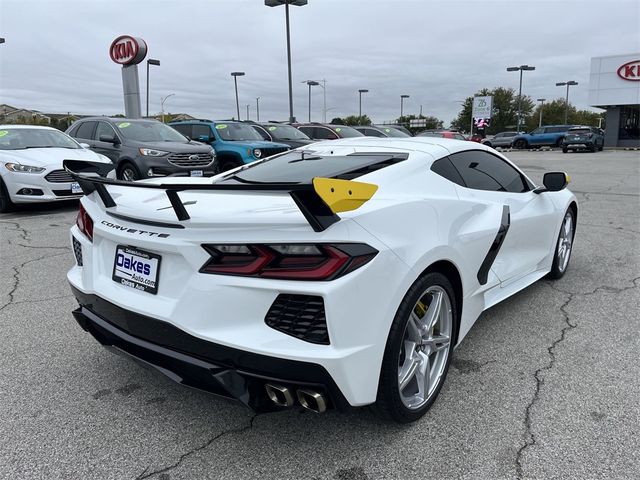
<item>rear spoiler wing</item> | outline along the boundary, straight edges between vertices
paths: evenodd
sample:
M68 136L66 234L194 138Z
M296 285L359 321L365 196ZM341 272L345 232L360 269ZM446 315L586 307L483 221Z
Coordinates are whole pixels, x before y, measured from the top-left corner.
M179 196L179 192L188 191L277 192L288 193L315 232L322 232L341 219L337 213L356 209L369 200L378 189L377 185L346 180L316 177L311 183L305 184L276 183L260 184L226 184L222 183L202 184L179 183L173 184L156 184L110 179L94 175L102 173L98 169L101 165L95 162L64 160L63 167L79 184L86 196L96 191L107 210L117 205L107 188L107 184L124 187L164 190L179 221L189 220L190 216Z

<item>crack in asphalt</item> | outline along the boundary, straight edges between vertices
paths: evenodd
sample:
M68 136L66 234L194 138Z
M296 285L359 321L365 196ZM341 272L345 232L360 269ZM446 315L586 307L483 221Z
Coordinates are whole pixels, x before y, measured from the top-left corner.
M12 231L17 231L21 233L21 237L23 241L27 242L31 242L30 238L26 238L29 236L29 232L24 228L20 226L21 225L17 222L7 221L0 221L0 223L8 225L12 225L16 228L12 229Z
M14 296L16 292L20 285L20 275L22 270L26 265L49 258L65 255L68 253L64 252L62 253L58 253L51 255L46 255L33 259L28 260L17 266L11 267L13 271L13 282L10 290L8 293L9 301L0 307L0 311L4 310L7 307L15 303L27 303L23 301L21 302L14 302Z
M522 463L522 459L524 454L527 449L536 445L537 440L533 430L532 412L533 408L539 399L544 380L541 376L543 372L551 370L557 362L555 350L557 346L563 342L567 337L567 333L576 328L579 324L570 322L570 316L566 309L573 299L577 296L586 296L593 295L599 292L604 292L618 294L640 287L640 276L631 280L632 286L620 288L607 286L608 285L600 286L589 292L583 293L566 291L559 288L551 282L545 282L550 288L568 297L564 303L560 306L560 310L563 314L565 325L561 330L560 335L547 349L549 357L549 362L545 365L537 369L533 375L536 382L535 390L532 398L526 407L524 423L525 424L524 443L517 451L515 460L516 470L516 477L520 479L524 478L524 469Z
M255 420L260 414L255 413L250 417L248 425L243 427L226 430L216 435L200 446L196 447L181 455L177 461L173 464L164 468L147 473L150 467L146 467L144 471L137 476L134 480L141 480L149 478L156 475L168 472L178 467L185 459L194 454L207 448L221 438L229 434L240 433L244 433L244 432L252 429Z

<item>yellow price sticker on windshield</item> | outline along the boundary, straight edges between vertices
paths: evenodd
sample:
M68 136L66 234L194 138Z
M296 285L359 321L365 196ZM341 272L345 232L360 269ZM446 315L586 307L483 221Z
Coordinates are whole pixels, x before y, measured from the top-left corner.
M384 132L388 132L386 133L390 132L390 129L388 128L383 129L386 131Z
M118 127L121 128L125 128L130 126L131 124L128 122L125 122L118 124Z
M338 127L339 128L335 128L336 133L337 132L340 132L342 129Z
M226 129L227 127L227 125L225 124L218 124L214 127L219 130Z
M267 130L272 131L274 131L278 128L275 126L271 126L267 128L269 129Z
M9 132L5 130L1 131L0 132L0 137L2 137L6 136Z

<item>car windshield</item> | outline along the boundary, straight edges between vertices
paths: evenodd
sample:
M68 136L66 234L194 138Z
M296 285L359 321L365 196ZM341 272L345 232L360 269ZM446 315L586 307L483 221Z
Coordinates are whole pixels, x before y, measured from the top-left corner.
M346 126L337 126L339 127L334 127L333 129L341 138L345 138L358 137L364 136L362 133L353 128Z
M267 130L272 137L277 140L309 140L310 138L305 134L301 131L291 126L287 125L263 125L263 128Z
M255 130L252 126L240 123L217 123L215 126L216 131L222 140L233 141L263 141L263 138Z
M591 130L588 128L577 128L575 129L571 129L570 128L569 133L574 134L586 134L591 133Z
M0 128L0 150L16 150L36 148L57 148L78 149L82 148L77 142L64 133L53 129L23 128Z
M188 139L184 136L172 128L164 124L154 121L133 121L128 120L115 123L119 131L125 138L136 141L143 142L170 142L187 143Z
M389 127L377 127L381 130L382 130L387 137L400 137L404 138L409 137L411 136L397 129Z

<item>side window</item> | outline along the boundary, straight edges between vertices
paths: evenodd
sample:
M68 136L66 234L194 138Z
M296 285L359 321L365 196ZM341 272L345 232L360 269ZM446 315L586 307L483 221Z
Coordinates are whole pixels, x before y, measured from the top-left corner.
M380 132L376 130L372 129L364 129L364 130L362 133L367 136L378 137L383 137L384 135Z
M81 123L76 132L76 137L78 138L85 139L89 140L93 138L93 132L96 125L96 121L88 121L88 122Z
M462 186L466 186L460 174L453 165L451 161L448 157L444 157L435 161L431 166L431 170L441 176L457 184Z
M195 140L198 140L200 136L204 136L208 138L212 136L210 126L208 125L194 124L196 125L191 125L191 132L186 133L180 132L189 137Z
M466 151L450 155L451 161L462 177L467 187L480 190L519 193L528 191L529 187L520 173L510 165L498 157L483 151Z
M313 127L299 127L298 129L304 133L308 136L313 139L316 139L315 132L316 129Z
M104 135L111 137L117 136L116 135L112 127L108 123L99 121L93 137L95 140L99 141L101 136Z
M327 128L322 127L318 127L316 130L317 139L324 139L333 140L337 138L339 137L334 133L334 132Z
M192 131L191 125L185 124L180 124L178 125L170 125L173 129L177 130L180 133L191 138L192 133L191 129Z
M545 128L538 128L531 132L531 134L540 134L545 133Z
M273 140L266 130L260 126L254 125L253 126L254 130L259 134L260 134L263 139L267 141L271 141Z

